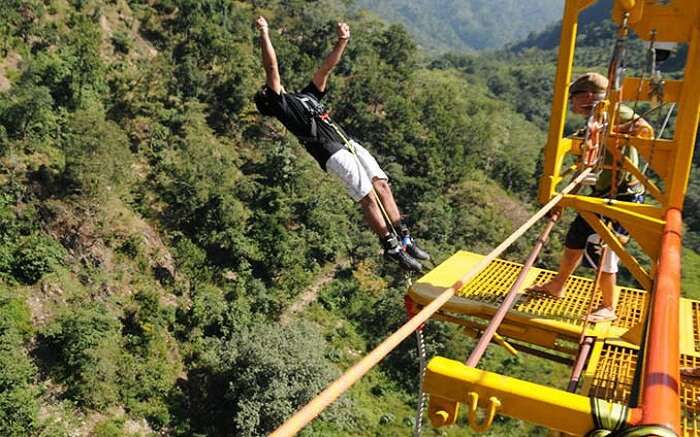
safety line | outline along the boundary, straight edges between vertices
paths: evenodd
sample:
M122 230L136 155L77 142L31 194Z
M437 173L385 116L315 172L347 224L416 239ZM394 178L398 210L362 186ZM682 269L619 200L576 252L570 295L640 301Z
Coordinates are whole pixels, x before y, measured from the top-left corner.
M568 185L514 232L496 248L486 256L448 289L443 292L424 308L349 369L294 415L272 433L271 437L291 436L296 434L370 370L454 296L456 292L475 277L539 220L558 204L561 199L572 190L591 172L591 168L586 168Z

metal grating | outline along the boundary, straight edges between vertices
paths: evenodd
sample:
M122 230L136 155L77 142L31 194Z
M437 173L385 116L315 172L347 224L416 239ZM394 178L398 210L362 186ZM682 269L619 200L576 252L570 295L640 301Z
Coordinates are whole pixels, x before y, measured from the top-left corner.
M700 352L700 302L694 301L692 302L693 324L694 346L696 352Z
M696 378L690 378L682 377L681 382L681 400L682 406L681 425L683 429L683 435L687 437L700 437L700 381ZM681 355L681 368L696 368L700 367L700 358L686 355ZM697 335L697 326L694 333Z
M592 397L615 401L626 404L629 400L637 359L637 350L624 347L605 344L600 355L599 362L595 372L588 395Z
M605 344L600 355L599 361L592 381L588 396L624 403L628 403L631 391L638 350L609 344ZM700 437L700 379L681 377L681 398L682 412L681 423L683 435L687 437ZM681 355L681 367L696 368L700 367L700 358L686 355Z
M513 307L517 311L558 320L580 326L589 306L593 281L582 277L572 276L567 280L565 297L558 299L550 298L540 295L526 295ZM492 262L488 267L460 290L457 295L461 297L493 305L499 305L522 269L522 265L498 259ZM642 290L627 288L622 288L617 311L619 317L612 325L630 329L641 322L648 302L647 294ZM556 274L550 271L540 270L534 283L542 283L548 281ZM601 302L600 289L594 298L594 308Z
M520 264L510 262L498 259L490 263L488 267L457 292L458 296L486 303L499 304L503 299L511 286L515 281L522 268Z
M544 317L562 320L575 325L582 325L582 319L585 315L588 309L591 296L592 281L572 275L567 282L565 287L566 293L564 297L557 299L545 297L538 295L529 296L514 307L517 311L534 314ZM554 276L554 272L542 271L537 276L535 283L544 283ZM595 304L600 301L600 293L597 292L595 298Z

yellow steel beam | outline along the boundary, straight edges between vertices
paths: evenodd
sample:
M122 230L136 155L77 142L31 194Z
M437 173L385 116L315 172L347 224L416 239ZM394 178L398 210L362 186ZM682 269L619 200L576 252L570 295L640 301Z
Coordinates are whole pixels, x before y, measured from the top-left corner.
M647 255L654 261L658 258L660 247L660 239L664 222L656 217L661 212L660 208L649 205L583 196L569 196L562 201L563 206L571 206L575 208L581 213L585 211L608 217L621 223L630 234L639 244Z
M625 77L622 89L622 97L619 101L649 101L652 89L650 80L633 77ZM664 80L663 101L666 103L679 101L682 89L683 81L677 80Z
M700 355L696 349L695 324L697 321L698 314L697 313L700 308L698 301L692 301L685 299L681 299L681 304L679 310L679 330L680 334L679 343L679 347L681 355L696 356Z
M569 143L562 141L568 104L568 85L571 79L574 52L578 23L578 16L581 11L593 4L596 0L567 0L565 4L560 37L559 53L552 104L547 144L545 150L544 175L540 182L538 200L544 204L552 197L557 185L561 181L560 170Z
M640 171L638 167L627 157L623 157L623 168L632 174L645 188L646 192L650 194L654 199L662 205L667 203L666 197L664 194L653 181Z
M692 38L688 48L688 55L684 77L684 85L678 109L678 116L676 120L675 135L679 147L674 150L673 159L674 167L666 190L669 200L668 207L682 209L685 196L696 138L698 124L700 117L700 70L700 2L695 1L696 5L695 24L692 33Z
M558 323L551 325L538 320L534 321L530 319L522 323L507 321L502 323L499 328L499 333L508 338L539 346L572 355L576 354L577 349L562 346L558 344L558 340L565 340L572 341L576 340L575 335L577 333L575 329L570 329L569 325ZM486 324L482 324L440 312L433 316L434 320L446 321L460 325L464 327L466 335L475 338L479 336L478 334L486 328ZM587 328L587 335L592 335L601 334L600 330L591 328ZM507 349L509 348L496 338L498 344ZM561 333L562 330L568 331L566 336ZM613 335L620 333L616 330ZM491 318L484 317L484 321ZM504 337L500 338L505 341Z
M431 395L428 413L433 425L438 426L454 423L458 408L457 403L468 403L471 393L476 393L481 401L495 398L500 401L499 414L517 418L541 425L551 429L576 435L584 435L595 427L591 411L591 399L585 396L469 367L463 363L436 356L428 364L424 381L424 390ZM486 401L480 405L486 408Z
M602 214L614 219L625 219L628 214L632 217L640 220L640 223L647 223L646 226L652 229L658 226L663 226L663 209L653 205L602 198L577 195L566 195L560 202L560 206L579 208Z
M594 214L584 211L579 211L582 216L591 226L594 230L620 258L623 263L642 286L645 290L650 291L653 281L649 274L629 252L627 252L622 244L610 229Z
M630 24L640 39L650 40L653 30L657 41L680 42L687 42L691 40L692 30L698 26L697 21L700 11L700 3L696 0L674 0L669 2L647 1L638 0L630 18ZM613 19L619 23L622 17L620 8L615 7L613 15Z
M648 139L628 136L623 134L610 133L608 144L614 144L618 139L636 148L641 156L648 162L650 166L659 177L666 182L673 169L672 164L672 155L674 150L679 146L676 140L654 139ZM583 138L579 137L574 137L569 140L568 148L562 148L562 153L570 153L574 155L580 155Z

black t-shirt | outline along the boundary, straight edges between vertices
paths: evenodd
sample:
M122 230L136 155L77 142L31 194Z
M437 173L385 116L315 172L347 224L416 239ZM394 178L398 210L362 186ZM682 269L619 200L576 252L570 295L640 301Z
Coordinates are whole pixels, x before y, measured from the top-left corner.
M304 89L297 93L287 93L277 94L268 87L266 97L274 109L274 116L290 131L295 135L324 170L327 160L336 152L344 147L345 142L338 130L348 139L352 139L337 124L333 123L320 102L326 93L319 90L311 81Z

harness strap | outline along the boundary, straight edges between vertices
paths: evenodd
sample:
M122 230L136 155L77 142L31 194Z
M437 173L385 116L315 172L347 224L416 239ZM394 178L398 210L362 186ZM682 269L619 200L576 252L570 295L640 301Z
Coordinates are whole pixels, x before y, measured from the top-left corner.
M591 412L595 428L594 430L588 433L586 437L599 437L612 435L612 433L624 429L629 412L629 408L625 405L609 402L602 399L595 398L591 398Z

